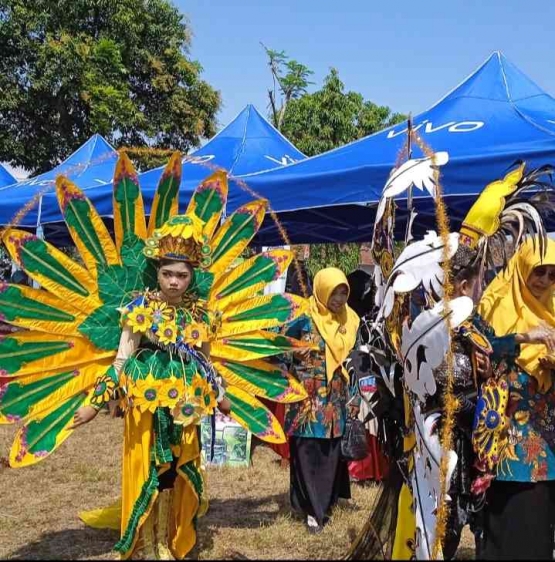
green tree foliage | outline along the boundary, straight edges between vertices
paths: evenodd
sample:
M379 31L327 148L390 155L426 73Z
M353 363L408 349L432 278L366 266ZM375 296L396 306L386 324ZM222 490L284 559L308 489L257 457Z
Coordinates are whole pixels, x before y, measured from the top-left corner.
M201 65L189 58L190 28L177 9L167 0L0 0L0 159L26 168L34 173L45 171L67 156L94 133L100 133L117 146L146 146L187 150L199 144L201 138L213 136L216 126L215 116L220 106L220 94L201 78Z
M315 155L346 144L405 120L406 116L391 111L388 106L380 106L370 101L365 101L360 93L345 90L344 83L340 80L337 70L332 68L321 89L313 93L307 93L289 102L282 124L281 132L287 136L297 148L309 156Z
M345 244L331 244L314 244L310 246L310 254L307 260L307 267L311 275L315 275L319 270L328 267L336 267L342 270L346 275L357 269L360 262L360 245L355 243Z
M273 79L273 87L268 90L268 94L271 112L270 118L274 127L281 131L283 122L288 105L291 100L297 99L301 96L306 94L308 85L314 84L308 78L314 73L304 65L295 60L290 60L284 51L276 51L269 49L262 44L268 57L268 63Z

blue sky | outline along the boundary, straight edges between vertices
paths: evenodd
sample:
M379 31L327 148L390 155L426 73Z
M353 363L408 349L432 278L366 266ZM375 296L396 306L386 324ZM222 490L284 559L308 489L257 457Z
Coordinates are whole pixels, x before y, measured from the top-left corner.
M555 75L551 61L555 48L555 34L549 30L555 20L555 2L551 0L445 0L412 1L338 0L173 0L181 12L189 17L193 33L192 56L204 66L203 77L222 92L223 107L218 117L221 126L225 125L248 103L252 103L267 116L267 90L271 85L271 77L260 41L275 50L285 50L291 57L305 64L315 72L313 89L320 86L330 67L336 67L347 89L357 91L373 102L389 106L396 111L417 114L431 106L470 74L495 50L499 50L543 89L555 96Z

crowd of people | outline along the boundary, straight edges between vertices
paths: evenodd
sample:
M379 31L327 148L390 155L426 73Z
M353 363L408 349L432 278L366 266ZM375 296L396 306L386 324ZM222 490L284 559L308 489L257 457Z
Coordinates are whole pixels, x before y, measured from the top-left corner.
M1 382L0 412L5 420L37 423L41 436L16 441L9 460L12 466L26 466L49 456L72 431L93 420L103 407L124 418L121 500L116 504L122 536L115 548L125 558L182 559L194 553L197 519L209 509L201 459L199 420L217 409L234 417L275 449L289 469L291 509L302 517L309 533L319 533L329 521L339 498L351 498L351 483L382 482L376 505L350 554L369 553L372 540L395 559L433 556L442 512L446 518L439 552L444 559L454 559L466 524L474 533L477 559L552 559L553 551L555 488L555 391L552 383L555 366L555 244L540 228L518 233L512 258L492 270L485 238L499 234L499 203L490 229L482 226L490 208L481 207L481 231L468 216L450 251L444 239L431 236L404 248L422 260L408 270L405 254L393 255L383 234L391 225L391 202L386 202L377 218L374 242L376 275L327 267L296 282L290 277L289 293L262 296L264 286L284 273L293 256L281 250L259 254L236 267L231 266L257 230L244 234L244 224L231 218L216 233L222 207L199 205L208 190L215 201L225 191L220 176L198 188L186 215L159 215L141 241L138 228L119 217L116 243L97 226L98 246L93 248L81 231L72 233L85 261L86 270L45 243L11 229L2 238L14 262L42 288L38 290L13 279L1 289L11 297L0 302L5 325L18 330L10 337L28 342L67 341L72 345L9 365ZM58 261L58 270L22 260L21 248L30 243L28 251ZM354 458L345 453L355 427L361 427L364 453ZM145 268L126 279L115 268ZM64 378L74 364L81 386ZM442 282L450 287L448 306L439 295ZM69 186L61 199L84 196ZM255 221L258 210L240 210ZM444 449L444 427L448 427L449 445ZM443 454L449 457L445 473L441 471ZM104 276L108 271L116 280L112 287ZM298 296L308 287L308 299Z

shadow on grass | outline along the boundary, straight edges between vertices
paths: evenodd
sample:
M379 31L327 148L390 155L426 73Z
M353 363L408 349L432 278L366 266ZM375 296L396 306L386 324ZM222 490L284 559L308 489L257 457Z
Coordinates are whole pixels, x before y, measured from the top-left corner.
M28 544L11 553L10 559L15 560L70 560L78 558L92 559L110 553L113 547L119 538L119 532L112 530L103 530L84 528L82 529L71 529L43 534L40 538Z
M232 498L223 500L215 498L210 500L210 508L205 518L200 520L207 525L228 528L258 528L262 525L274 523L278 517L290 515L291 511L288 492L256 498Z

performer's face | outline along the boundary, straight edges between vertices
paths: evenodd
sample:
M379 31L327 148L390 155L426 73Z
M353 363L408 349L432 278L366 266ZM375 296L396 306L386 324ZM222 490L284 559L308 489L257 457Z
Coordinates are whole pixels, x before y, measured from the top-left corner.
M555 283L555 265L542 265L533 269L528 278L526 283L527 287L534 297L541 299L547 290L552 290Z
M160 289L169 302L176 302L180 300L188 288L192 280L192 271L189 265L183 262L174 262L161 266L158 271L158 281Z
M342 307L346 304L348 299L349 291L347 286L343 284L337 286L331 294L328 300L327 307L332 313L336 313L340 311Z
M480 285L478 276L475 276L468 279L464 279L454 283L453 298L464 296L470 297L473 301L475 305L479 303L482 295L482 290Z

